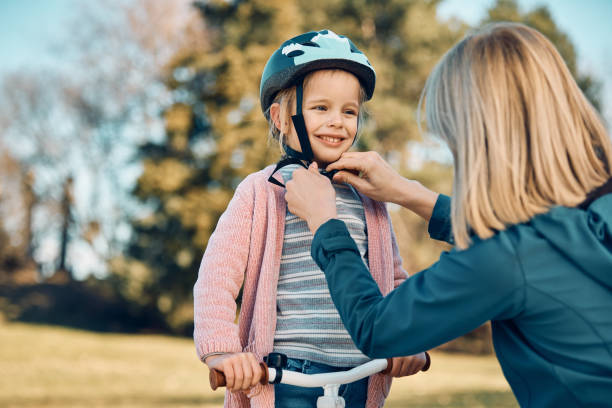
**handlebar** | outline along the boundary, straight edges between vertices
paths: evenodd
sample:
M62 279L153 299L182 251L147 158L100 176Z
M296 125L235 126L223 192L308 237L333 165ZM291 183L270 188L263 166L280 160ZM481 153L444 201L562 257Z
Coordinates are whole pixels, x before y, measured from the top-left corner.
M260 363L263 373L260 384L264 385L268 383L281 383L303 387L323 387L329 384L347 384L380 372L384 374L390 373L393 367L393 360L390 358L386 359L375 359L346 371L316 374L305 374L288 370L277 369L272 367L263 362ZM213 390L226 385L226 380L223 372L211 368L209 376L210 385ZM427 362L421 371L428 371L430 364L430 355L426 353Z

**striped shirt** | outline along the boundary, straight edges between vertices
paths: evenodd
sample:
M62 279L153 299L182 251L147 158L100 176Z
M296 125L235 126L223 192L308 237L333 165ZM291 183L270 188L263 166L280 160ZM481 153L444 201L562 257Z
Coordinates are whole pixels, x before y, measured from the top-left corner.
M305 359L337 367L352 367L370 360L356 348L341 320L330 296L324 274L312 259L310 252L313 237L306 222L287 211L277 293L277 322L274 339L274 351L286 354L292 358ZM357 245L365 264L368 265L367 254L367 233L363 206L359 197L350 185L333 184L336 192L337 217L345 222L353 239ZM286 181L290 179L293 171L300 166L291 164L281 169L281 174Z

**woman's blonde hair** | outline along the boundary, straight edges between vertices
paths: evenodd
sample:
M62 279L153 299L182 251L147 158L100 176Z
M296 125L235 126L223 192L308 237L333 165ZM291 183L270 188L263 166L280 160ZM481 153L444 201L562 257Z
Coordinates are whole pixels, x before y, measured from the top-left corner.
M557 205L573 207L585 200L585 195L611 178L612 149L610 140L601 119L582 93L555 47L539 32L522 24L510 23L494 23L470 34L446 53L427 80L420 103L424 100L428 130L446 141L454 157L454 176L452 208L452 225L455 242L459 248L468 248L472 232L484 239L512 224L525 222Z
M294 102L296 95L296 86L283 89L276 94L273 103L279 103L280 107L280 111L279 118L281 123L292 124L291 120L292 112L295 108ZM269 119L269 140L274 140L278 142L281 153L282 155L284 151L283 145L286 143L286 135L281 132L276 126L272 119L268 108L266 115ZM361 129L367 115L367 111L364 105L367 99L367 95L364 87L360 85L359 95L358 99L359 105L357 134L355 140L358 138L360 129ZM306 90L310 81L313 71L305 76L303 84L304 90ZM342 71L339 69L326 69L332 74L337 71Z

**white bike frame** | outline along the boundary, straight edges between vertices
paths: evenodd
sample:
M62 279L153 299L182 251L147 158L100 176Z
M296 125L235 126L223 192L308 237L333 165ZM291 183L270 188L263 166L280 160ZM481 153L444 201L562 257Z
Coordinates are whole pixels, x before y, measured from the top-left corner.
M324 395L318 398L317 403L317 408L345 408L345 402L343 398L338 395L340 386L344 384L350 383L380 372L386 370L388 365L388 360L384 359L375 359L346 371L315 374L304 374L283 369L281 383L304 387L323 387ZM268 368L269 374L269 378L276 378L276 368Z

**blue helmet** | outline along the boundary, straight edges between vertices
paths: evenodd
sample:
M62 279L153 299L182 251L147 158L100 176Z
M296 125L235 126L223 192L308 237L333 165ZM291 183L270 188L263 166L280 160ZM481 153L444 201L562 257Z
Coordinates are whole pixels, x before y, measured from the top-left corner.
M347 37L336 34L329 30L323 30L305 33L285 41L272 55L267 62L262 75L260 86L260 101L262 110L265 114L279 91L297 84L307 73L321 69L342 69L352 73L358 78L365 91L367 100L371 98L375 87L376 75L374 70L367 58Z

